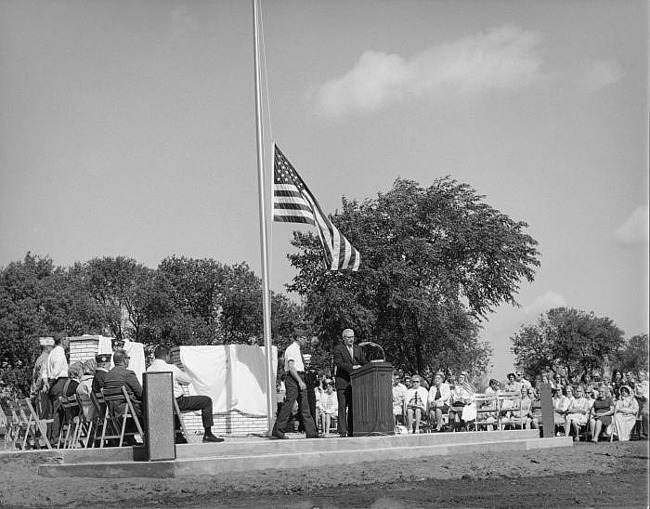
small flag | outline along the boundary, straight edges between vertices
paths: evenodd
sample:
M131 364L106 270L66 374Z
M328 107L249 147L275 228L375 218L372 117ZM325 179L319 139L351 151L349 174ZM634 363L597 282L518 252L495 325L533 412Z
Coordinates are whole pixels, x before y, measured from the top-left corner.
M354 271L358 270L360 263L360 254L338 230L324 213L316 200L296 171L277 146L274 146L274 184L273 203L274 207L273 216L274 221L285 222L304 223L316 226L323 248L325 258L330 270L350 269Z

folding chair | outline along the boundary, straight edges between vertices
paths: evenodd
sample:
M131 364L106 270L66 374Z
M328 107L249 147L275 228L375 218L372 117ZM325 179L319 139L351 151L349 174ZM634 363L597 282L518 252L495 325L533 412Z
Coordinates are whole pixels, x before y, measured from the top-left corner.
M28 439L31 437L32 441L31 445L35 448L41 448L41 440L47 449L53 449L47 437L47 424L51 424L54 420L50 419L40 419L34 409L29 398L25 398L16 400L19 416L18 418L20 426L24 432L24 436L22 444L22 449L26 448Z
M498 403L498 399L496 396L488 395L482 393L478 393L474 395L476 406L476 415L474 421L474 427L477 432L482 428L488 430L489 428L498 426L498 416L499 412Z
M118 429L114 427L112 420L107 415L107 407L102 393L95 393L91 392L89 396L93 413L92 421L94 429L92 440L89 442L91 449L97 445L102 449L105 443L103 438L107 433L107 427L110 427L109 435L115 435L119 434Z
M79 424L79 419L80 407L75 395L67 397L61 396L59 399L64 415L61 427L57 448L62 448L66 449L74 447L76 444L75 440Z
M181 433L188 442L189 440L189 435L186 428L182 415L177 403L176 398L172 397L173 401L174 410L177 417L180 423L181 430L175 430L175 434Z
M4 411L7 419L7 428L4 443L5 451L10 444L12 448L19 448L17 445L19 441L20 433L20 420L18 415L16 402L15 401L9 401L7 407L8 411Z
M91 403L88 416L84 409L84 402L79 394L75 395L80 410L73 440L75 444L79 444L86 448L92 445L93 433L95 429L95 422L93 416L95 412Z
M508 426L512 426L516 429L518 425L523 430L525 419L523 415L521 393L512 393L507 393L499 394L498 401L498 429L501 430Z
M106 440L119 440L119 447L122 447L125 436L135 437L138 433L142 439L144 434L130 396L123 385L120 390L110 391L101 390L106 404L102 433L102 442L100 446L101 448ZM133 422L137 431L127 431L126 427L130 418ZM107 426L112 426L114 430L119 430L119 432L113 435L106 435ZM118 411L119 407L123 408ZM118 410L116 414L115 410Z

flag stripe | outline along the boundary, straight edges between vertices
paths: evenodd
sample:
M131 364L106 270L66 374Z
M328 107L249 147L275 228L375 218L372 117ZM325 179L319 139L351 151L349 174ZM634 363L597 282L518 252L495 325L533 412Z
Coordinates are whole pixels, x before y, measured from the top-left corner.
M350 269L357 271L360 265L360 254L340 232L323 212L320 206L296 171L277 146L275 146L274 162L273 221L304 223L315 225L323 248L323 252L327 265L331 270Z

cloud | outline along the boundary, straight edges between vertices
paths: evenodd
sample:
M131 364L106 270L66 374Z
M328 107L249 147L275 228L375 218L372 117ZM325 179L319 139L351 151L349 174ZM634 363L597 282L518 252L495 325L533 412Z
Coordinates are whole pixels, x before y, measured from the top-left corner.
M470 93L480 93L487 90L515 89L529 85L543 78L540 69L543 60L537 55L537 49L543 39L539 33L525 31L513 25L506 25L476 35L434 47L415 54L408 60L398 55L371 51L365 52L354 67L344 76L329 81L322 85L317 93L317 110L327 116L338 116L351 111L374 111L406 98L427 95L434 95L445 89L460 90Z
M535 298L532 303L524 308L524 313L527 315L538 315L543 313L550 309L567 306L567 301L565 297L557 292L548 291L545 293Z
M601 61L591 64L589 67L584 73L581 80L583 84L587 89L594 90L600 90L618 82L623 78L624 74L622 68L617 62L611 61Z
M615 236L622 244L627 245L645 244L648 242L649 210L649 205L637 207L630 215L615 231Z

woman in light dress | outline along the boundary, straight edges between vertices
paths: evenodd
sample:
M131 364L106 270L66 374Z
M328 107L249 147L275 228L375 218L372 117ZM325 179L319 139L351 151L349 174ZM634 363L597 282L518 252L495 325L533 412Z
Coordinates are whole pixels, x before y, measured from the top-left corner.
M571 429L573 428L575 432L574 441L578 441L579 439L580 428L589 422L590 403L585 394L585 390L582 386L578 386L575 391L575 397L569 406L566 417L565 432L566 437L570 436Z
M638 403L632 392L631 388L627 385L620 386L620 399L616 402L613 417L613 433L618 436L618 441L629 441L631 432L634 427L639 409Z
M566 386L568 387L555 389L555 393L553 398L554 422L556 428L563 427L564 429L566 422L566 413L573 398L573 388L570 386Z

